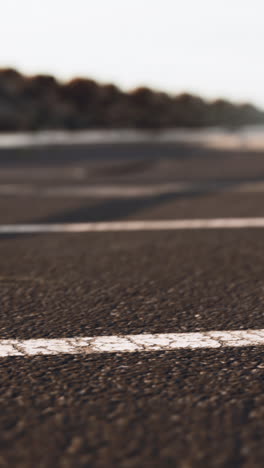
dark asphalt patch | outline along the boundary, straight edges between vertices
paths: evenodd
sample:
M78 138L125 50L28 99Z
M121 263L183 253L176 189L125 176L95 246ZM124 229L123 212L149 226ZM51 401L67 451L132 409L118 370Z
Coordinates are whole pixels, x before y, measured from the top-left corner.
M3 409L0 415L1 443L1 466L25 468L46 467L150 467L227 467L261 468L263 464L263 435L264 407L263 380L264 374L262 349L238 349L180 351L169 353L89 356L23 359L9 358L1 360L0 386L1 390L0 402Z
M264 325L263 303L264 299L264 268L262 259L264 254L263 230L231 230L159 232L111 233L21 236L0 242L0 263L1 313L0 320L1 338L50 338L123 334L192 332L210 330L263 329Z
M73 180L68 171L83 168L84 178L90 183L92 176L93 182L117 182L121 180L125 182L166 182L178 180L187 181L214 180L225 180L233 181L242 179L249 180L264 180L264 164L263 151L253 152L238 150L234 151L218 150L187 144L159 143L155 143L87 145L25 148L7 149L0 149L0 179L2 168L5 172L10 169L29 170L28 181L33 181L29 171L43 168L46 174L48 169L56 171L56 180ZM14 176L6 174L5 183L18 180L14 170ZM64 168L59 176L58 167ZM23 181L28 180L26 174Z
M220 192L215 191L215 193L193 194L186 195L182 194L160 202L146 208L143 206L135 213L129 216L129 219L145 220L174 219L195 219L201 218L210 219L216 218L260 217L264 216L264 193L229 193L224 191Z
M45 198L32 196L25 196L4 196L0 197L0 224L10 224L29 223L43 219L47 219L53 216L55 217L62 213L73 212L78 212L81 206L86 208L87 211L95 206L97 200L81 200L74 198L49 197Z
M207 193L189 192L191 193L171 193L153 196L129 198L92 198L24 196L5 196L0 199L0 224L39 223L95 222L131 219L140 220L181 219L232 217L264 217L264 193L229 193L225 192Z

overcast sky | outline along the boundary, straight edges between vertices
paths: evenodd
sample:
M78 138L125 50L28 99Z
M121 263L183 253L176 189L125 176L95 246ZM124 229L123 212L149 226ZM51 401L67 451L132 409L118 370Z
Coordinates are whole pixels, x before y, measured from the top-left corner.
M176 93L186 90L197 93L209 98L220 96L242 101L249 100L264 107L264 67L263 60L264 28L264 0L258 0L6 0L2 0L0 12L0 67L11 66L29 74L42 72L54 74L63 79L78 75L85 75L104 82L112 81L126 89L141 85L146 85Z

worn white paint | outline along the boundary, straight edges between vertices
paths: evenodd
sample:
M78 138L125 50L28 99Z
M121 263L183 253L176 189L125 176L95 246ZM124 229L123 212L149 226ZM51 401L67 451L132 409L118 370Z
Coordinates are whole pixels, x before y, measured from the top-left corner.
M33 184L12 183L6 184L0 184L0 196L51 198L49 197L64 198L88 198L103 199L107 198L116 199L125 199L156 196L170 194L192 194L221 192L226 194L231 193L264 193L264 182L246 182L242 183L214 182L179 182L154 184L136 185L129 184L124 185L103 185L99 184L89 185L67 185L45 186ZM82 173L76 172L76 177L83 177ZM0 178L2 175L2 170L0 170Z
M0 357L17 356L25 356L73 354L114 353L139 352L170 351L181 349L221 348L230 347L247 347L264 346L264 329L258 330L213 331L204 332L188 333L175 333L153 334L106 336L66 338L54 339L38 339L20 340L12 339L0 340Z
M0 196L51 198L49 197L68 198L88 198L103 199L107 198L116 199L125 199L156 196L170 194L192 194L221 192L226 193L264 193L264 182L246 182L242 183L214 182L180 182L138 185L128 184L116 184L72 185L53 185L47 186L43 185L15 183L4 184L0 184ZM76 177L83 177L82 173L76 171ZM2 175L2 170L0 170L0 178Z
M226 149L237 149L241 151L248 150L263 150L264 146L264 130L262 125L249 125L237 130L233 131L222 128L206 128L197 130L189 129L162 129L157 131L137 130L82 130L73 132L65 130L57 130L33 132L15 133L1 133L0 138L0 148L6 148L41 147L59 145L63 145L116 144L147 143L179 143L196 144L206 147ZM26 159L26 152L24 156Z
M188 193L194 191L203 191L207 188L202 186L202 184L194 184L177 182L175 183L169 183L149 185L102 185L98 184L94 185L71 185L51 186L47 187L39 185L21 184L0 184L0 196L19 196L50 197L73 198L117 198L129 198L148 197L172 193Z
M166 220L134 221L93 222L91 223L72 223L26 224L20 224L0 225L0 235L13 234L35 234L58 233L77 233L100 232L118 232L141 231L186 230L211 229L233 229L256 228L264 228L264 216L257 218L227 218L205 219Z
M176 183L174 184L163 184L138 186L128 185L121 186L116 185L110 186L112 185L76 186L71 186L41 187L42 186L19 184L4 184L0 185L0 195L3 196L24 197L22 196L31 197L48 198L52 197L65 198L93 198L98 199L102 198L121 199L125 199L145 197L149 197L172 193L188 193L194 191L204 191L206 188L191 186L187 184Z

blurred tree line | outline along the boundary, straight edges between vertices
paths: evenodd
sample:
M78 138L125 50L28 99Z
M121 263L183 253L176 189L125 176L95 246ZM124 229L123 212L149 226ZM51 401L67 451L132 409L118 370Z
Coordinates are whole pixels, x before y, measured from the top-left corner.
M223 125L228 126L237 126L247 124L264 123L264 112L249 104L236 104L220 99L210 102L186 93L174 96L162 92L154 91L146 87L141 87L129 92L124 92L112 84L101 84L89 79L77 78L65 83L58 82L54 77L46 75L38 75L27 77L12 69L0 69L0 131L21 131L45 129L73 129L106 128L128 128L151 129L182 127L197 127Z

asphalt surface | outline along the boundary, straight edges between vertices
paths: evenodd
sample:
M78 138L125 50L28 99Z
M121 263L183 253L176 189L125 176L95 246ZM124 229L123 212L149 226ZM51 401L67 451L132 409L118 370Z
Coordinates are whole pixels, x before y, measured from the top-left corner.
M0 359L0 467L134 467L177 467L181 468L226 467L259 468L264 464L263 436L264 430L264 369L263 347L165 351L163 352L66 356L9 357ZM264 246L262 229L220 230L21 235L0 236L0 339L54 338L127 334L264 329ZM133 144L78 147L0 150L0 189L3 184L17 186L17 194L0 196L0 224L103 221L138 219L171 219L264 216L264 193L260 190L234 191L245 184L254 184L264 181L264 157L263 153L227 152L175 145L139 145ZM187 181L194 184L188 191L149 196L102 198L22 195L22 187L32 184L45 189L63 186L141 185Z

